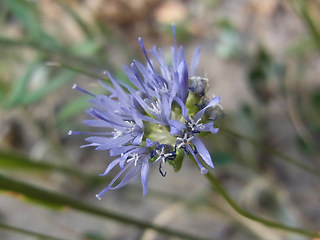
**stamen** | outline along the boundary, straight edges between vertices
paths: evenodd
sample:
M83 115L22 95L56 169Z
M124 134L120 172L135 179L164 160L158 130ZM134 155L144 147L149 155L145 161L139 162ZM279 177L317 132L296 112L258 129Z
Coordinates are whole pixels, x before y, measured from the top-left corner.
M129 154L129 158L127 159L127 163L132 162L130 161L134 161L134 165L136 166L138 161L140 157L137 153L133 153L135 154Z
M193 121L195 120L191 117L190 116L190 121L187 122L188 126L189 127L190 127L192 132L195 133L200 133L199 128L199 127L203 125L202 123L198 123L202 120L201 119L200 117L197 121Z
M163 83L163 87L159 90L161 91L159 92L166 93L169 91L168 88L167 84L165 83Z
M167 173L166 170L163 174L162 167L162 161L159 165L159 171L162 176L165 177Z
M161 111L160 108L159 103L158 101L154 102L157 104L151 103L151 107L148 107L153 113L159 116L161 115Z
M123 132L119 130L115 129L114 130L116 131L111 132L114 134L113 139L115 139L123 135Z
M192 136L188 136L188 135L189 134L185 133L183 138L179 137L177 137L177 141L178 141L182 142L178 144L177 147L179 148L186 147L186 145L190 145L191 144L191 140L195 137L191 135Z

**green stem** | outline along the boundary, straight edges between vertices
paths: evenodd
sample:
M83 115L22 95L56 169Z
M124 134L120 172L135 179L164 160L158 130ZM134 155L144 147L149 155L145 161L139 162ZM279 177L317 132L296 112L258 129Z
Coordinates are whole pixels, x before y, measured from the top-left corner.
M78 73L82 74L91 78L98 79L106 79L106 77L101 75L99 75L92 73L86 71L81 68L75 67L64 63L58 62L47 62L47 66L59 67L67 69L72 71Z
M295 0L294 2L296 3L299 9L297 9L301 16L305 24L314 40L316 44L318 49L320 50L320 34L319 30L316 25L315 22L311 16L310 13L308 6L305 0Z
M265 225L270 227L279 229L311 237L320 237L320 234L303 229L289 226L285 225L254 215L251 213L245 210L238 205L237 204L224 189L215 176L208 172L205 176L209 181L214 188L218 191L230 206L237 212L241 215L247 218Z
M162 234L178 237L183 239L198 240L205 239L203 238L186 233L153 224L130 217L88 204L76 199L46 190L40 188L8 177L0 174L0 189L7 191L12 191L23 195L27 197L44 203L48 205L60 207L69 207L76 210L99 216L123 223L135 226L142 229L152 229Z
M101 178L83 173L75 168L72 168L65 166L54 164L45 161L39 162L40 161L35 161L23 155L7 151L0 150L0 169L12 169L34 171L42 171L47 172L52 171L56 171L60 172L64 174L70 175L91 184L101 181Z
M255 140L243 135L236 132L230 129L226 128L224 128L223 131L236 137L251 143L251 144L265 150L266 151L270 152L281 159L297 167L302 169L315 176L319 178L320 178L320 172L317 170L313 168L308 166L297 160L277 150L272 147L265 144L260 143L259 141Z
M4 229L5 230L15 232L22 234L27 235L41 239L52 240L63 240L65 239L50 236L43 234L39 233L24 229L19 228L5 224L1 222L0 223L0 228Z

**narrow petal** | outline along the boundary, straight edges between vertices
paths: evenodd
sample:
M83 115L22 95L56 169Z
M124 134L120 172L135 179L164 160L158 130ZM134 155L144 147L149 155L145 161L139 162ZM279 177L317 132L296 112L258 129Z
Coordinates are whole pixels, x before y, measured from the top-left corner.
M203 131L210 132L214 134L216 134L218 132L219 128L215 128L213 122L209 122L211 123L205 123L199 127L200 131Z
M180 63L179 68L178 66L179 80L180 88L178 92L179 96L183 102L185 102L187 98L189 90L189 86L188 85L189 81L188 76L188 71L186 62L184 59L184 61Z
M180 105L180 107L182 111L182 116L183 116L185 120L189 120L188 113L188 111L185 105L180 98L175 97L173 100Z
M113 187L110 188L113 189L118 189L126 185L131 181L133 177L137 175L141 167L142 166L137 165L135 166L133 166L121 181L117 186Z
M111 81L115 88L118 92L119 93L119 97L123 99L124 100L128 98L128 96L124 91L118 83L120 81L117 79L112 75L108 72L107 71L107 75Z
M104 173L103 174L99 174L99 176L104 176L108 174L119 162L120 159L119 158L114 160L108 165L108 166Z
M95 143L90 143L92 144L88 144L80 146L80 148L82 148L94 146L97 147L95 146L99 146L99 144Z
M110 124L104 121L99 119L97 120L93 119L95 120L83 120L83 123L89 126L94 127L109 127L110 125Z
M140 118L139 117L136 111L134 110L131 111L132 115L132 116L136 124L141 128L142 128L144 127L142 119Z
M132 144L135 145L140 145L141 141L142 143L142 137L143 139L144 132L142 132L133 140Z
M196 76L196 70L198 66L200 57L200 52L201 48L199 47L198 46L194 53L190 67L190 75L191 77Z
M126 152L135 148L136 148L136 146L130 145L128 146L124 146L113 148L110 150L110 156L116 156Z
M199 154L206 163L208 165L212 168L214 168L214 167L210 154L205 146L199 138L195 137L191 140L191 142L196 148Z
M175 135L181 133L181 130L175 127L171 126L170 127L170 133L171 135Z
M155 141L153 141L147 138L146 141L146 147L151 147L156 145L160 145L159 142Z
M208 170L201 164L196 155L190 146L191 145L187 145L187 149L193 156L198 166L201 171L202 174L207 174Z
M154 71L152 72L155 72L153 68L153 66L149 58L145 49L144 44L141 37L140 38L139 36L138 41L143 52L146 58L150 68Z
M126 171L129 166L133 164L134 163L130 164L129 164L118 173L109 184L109 185L105 188L98 194L96 194L96 196L100 201L102 197L110 188L111 190L111 187L115 182L122 174L122 173Z
M111 142L111 141L115 139L112 138L102 137L89 137L84 139L87 140L85 141L92 143L103 144Z
M129 134L122 136L115 139L111 139L108 143L102 144L98 147L97 146L96 150L109 150L113 148L118 147L132 140L135 137L133 137Z
M176 128L177 129L181 130L182 129L186 129L186 126L182 123L176 120L172 120L172 119L168 121L169 125Z
M146 161L142 164L141 171L141 181L143 189L143 196L145 196L147 194L148 190L148 185L149 169L149 165L148 161Z

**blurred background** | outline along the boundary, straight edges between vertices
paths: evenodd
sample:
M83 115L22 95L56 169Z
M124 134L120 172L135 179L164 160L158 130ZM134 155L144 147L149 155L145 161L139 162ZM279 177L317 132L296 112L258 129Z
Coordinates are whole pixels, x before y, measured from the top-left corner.
M168 166L165 179L155 170L150 174L149 193L143 198L139 180L119 190L108 192L100 202L94 196L109 183L110 178L97 176L103 173L109 160L107 152L78 148L85 143L82 136L68 136L68 130L90 130L81 124L86 117L84 110L89 107L87 96L71 89L74 82L95 93L104 93L96 81L105 69L127 82L121 66L130 64L133 58L145 62L136 38L142 36L147 49L158 44L169 57L172 40L171 23L177 24L178 42L184 46L189 60L198 44L202 47L198 74L210 79L209 94L221 96L225 116L218 120L219 134L203 139L211 152L216 167L212 172L240 206L256 215L316 232L320 232L320 140L320 20L320 2L316 0L163 0L103 0L0 0L0 238L9 240L22 239L145 239L180 239L175 235L162 235L163 231L141 228L139 221L155 224L204 239L254 239L273 240L292 239L301 240L310 238L270 228L242 217L232 209L192 163L186 158L180 172L176 173ZM127 222L112 215L105 216L84 207L88 205L115 213L133 221Z

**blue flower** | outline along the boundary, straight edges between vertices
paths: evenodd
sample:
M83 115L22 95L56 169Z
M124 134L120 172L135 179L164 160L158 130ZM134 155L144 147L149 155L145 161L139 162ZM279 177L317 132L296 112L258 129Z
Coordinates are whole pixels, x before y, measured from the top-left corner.
M110 155L116 159L111 161L102 176L106 176L114 167L121 170L105 189L95 196L100 199L108 190L121 188L130 182L132 178L140 173L144 196L148 191L148 182L149 170L151 166L157 165L162 176L165 176L164 166L167 162L173 166L176 171L180 169L184 155L190 153L197 163L202 174L206 174L208 170L201 162L199 155L210 168L214 167L211 157L207 149L198 136L206 132L217 133L219 129L214 127L214 121L216 117L215 109L221 110L220 97L214 97L209 100L205 95L209 79L196 75L196 70L199 62L200 48L196 49L189 68L187 64L183 47L178 47L176 41L176 29L173 25L174 44L171 48L172 58L172 64L167 64L161 49L155 46L147 52L140 37L138 41L146 59L146 66L135 59L130 66L124 66L124 71L132 86L125 84L108 72L104 73L111 82L111 86L99 81L100 85L107 91L107 95L95 95L74 84L74 88L91 96L92 107L86 112L93 118L83 122L89 126L103 129L103 131L93 132L78 132L70 131L69 135L82 134L93 135L84 139L89 143L81 147L93 146L98 150L109 150ZM118 179L122 179L119 184L115 185Z

